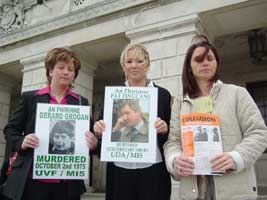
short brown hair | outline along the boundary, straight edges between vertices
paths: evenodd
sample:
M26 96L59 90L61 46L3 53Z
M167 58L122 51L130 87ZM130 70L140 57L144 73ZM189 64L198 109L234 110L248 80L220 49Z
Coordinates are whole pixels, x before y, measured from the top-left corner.
M121 109L122 109L128 105L131 109L132 110L135 112L137 112L141 113L141 108L139 102L139 100L135 100L129 99L131 100L123 100L121 107Z
M49 73L51 69L52 70L53 70L57 62L61 61L66 62L73 62L75 70L75 74L74 78L75 80L78 75L79 71L81 67L81 65L80 61L75 53L71 50L68 48L65 47L61 48L55 48L49 51L46 56L45 61L46 74L49 85L51 82L51 78Z
M219 68L220 62L219 55L215 47L207 41L201 41L203 42L196 43L190 46L186 54L184 62L182 76L183 92L183 96L187 95L191 98L196 98L200 95L200 90L193 75L191 67L191 62L192 56L196 48L201 47L205 48L205 51L201 57L204 60L210 49L214 53L217 63L217 68L215 73L213 77L212 77L210 81L217 81L219 78Z

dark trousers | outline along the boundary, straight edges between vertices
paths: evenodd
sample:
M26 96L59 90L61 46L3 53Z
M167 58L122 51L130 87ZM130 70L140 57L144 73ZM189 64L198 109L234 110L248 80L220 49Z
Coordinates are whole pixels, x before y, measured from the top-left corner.
M53 183L46 183L38 181L39 180L28 179L25 188L22 200L80 200L80 196L72 197L69 196L68 188L68 184L67 182Z
M0 195L0 200L10 200L10 199L6 197L1 194Z
M106 195L106 200L165 200L169 200L171 193L171 181L169 173L167 172L165 164L162 162L154 165L150 167L142 169L126 169L115 166L113 163L108 163L107 170Z

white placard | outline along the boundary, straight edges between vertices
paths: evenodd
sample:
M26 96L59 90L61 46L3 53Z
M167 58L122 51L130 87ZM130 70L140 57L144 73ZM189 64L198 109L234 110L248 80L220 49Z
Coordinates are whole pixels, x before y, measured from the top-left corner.
M155 126L155 122L157 118L157 107L158 89L150 87L106 87L105 90L104 121L106 125L102 138L101 157L101 161L131 162L148 163L154 163L156 160L157 136Z
M35 133L39 140L39 146L34 151L33 176L34 179L88 179L89 163L89 150L86 143L85 136L85 132L89 130L90 122L90 106L67 105L51 104L37 103L36 124Z

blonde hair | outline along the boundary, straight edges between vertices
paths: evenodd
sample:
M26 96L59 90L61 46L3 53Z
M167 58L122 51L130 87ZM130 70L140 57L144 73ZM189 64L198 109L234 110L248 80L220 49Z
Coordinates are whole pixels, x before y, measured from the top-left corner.
M150 60L148 51L147 51L146 47L141 44L128 44L124 50L123 51L120 58L120 63L123 68L124 66L124 64L129 52L130 51L134 51L134 55L137 57L141 56L145 56L144 57L146 61L147 66L149 69L150 64Z

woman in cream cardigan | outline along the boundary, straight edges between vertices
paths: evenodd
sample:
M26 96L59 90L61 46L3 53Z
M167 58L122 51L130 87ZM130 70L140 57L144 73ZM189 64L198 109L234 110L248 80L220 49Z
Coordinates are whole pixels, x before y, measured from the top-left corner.
M207 41L198 42L198 43L191 45L187 52L185 59L182 76L183 88L183 98L175 100L173 104L170 125L170 131L168 140L164 146L164 150L167 167L172 174L174 178L180 180L180 198L188 200L193 199L202 199L209 200L214 199L218 200L243 199L256 199L257 195L257 188L255 175L253 165L260 156L266 147L267 141L267 129L259 111L256 105L246 89L235 85L225 84L218 80L219 56L216 49ZM220 130L223 149L223 153L214 156L211 160L211 164L212 170L224 172L222 176L214 176L192 175L195 165L193 158L183 155L181 136L180 116L184 114L194 113L198 112L196 101L202 97L206 97L210 100L212 105L205 113L209 113L219 115L220 121Z

